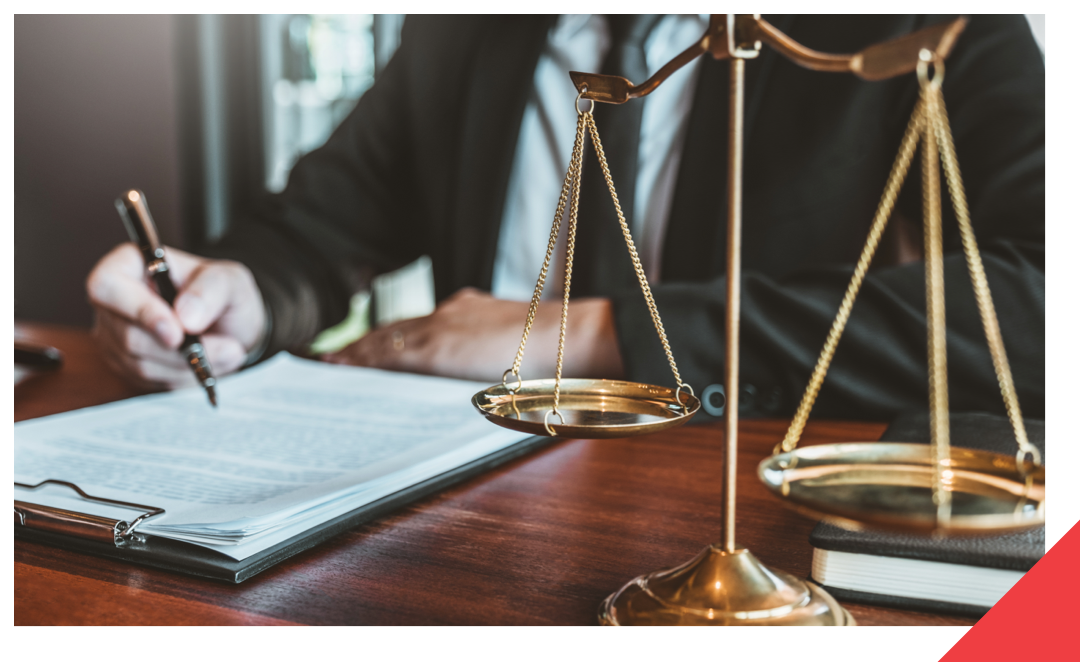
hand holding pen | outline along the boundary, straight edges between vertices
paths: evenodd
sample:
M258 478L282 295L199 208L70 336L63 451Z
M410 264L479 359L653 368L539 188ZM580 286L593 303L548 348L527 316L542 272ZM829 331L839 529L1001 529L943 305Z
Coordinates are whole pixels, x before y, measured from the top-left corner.
M170 307L174 307L177 291L172 280L169 267L144 195L139 190L129 190L114 202L132 242L139 248L147 270L147 276L157 290L159 295ZM217 407L216 382L200 336L185 332L179 350L201 386L205 389L211 406Z
M118 246L97 264L87 280L87 291L95 312L94 333L107 363L128 380L147 388L178 388L193 384L194 367L180 350L191 344L189 336L200 336L204 359L211 365L215 376L227 375L242 366L249 351L258 345L265 330L265 310L261 295L249 270L238 262L208 259L159 245L149 251L153 265L156 250L161 250L166 261L168 282L161 293L148 272L144 252L130 242ZM145 204L145 196L139 191L127 191L123 195L130 203L132 193ZM175 310L166 300L169 288L174 296Z

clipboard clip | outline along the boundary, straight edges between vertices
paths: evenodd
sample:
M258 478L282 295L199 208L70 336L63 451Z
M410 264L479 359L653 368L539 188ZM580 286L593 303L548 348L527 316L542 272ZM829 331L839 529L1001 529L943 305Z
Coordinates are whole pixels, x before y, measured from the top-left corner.
M129 509L142 512L130 521L83 513L16 500L14 502L14 521L18 525L65 535L112 543L119 547L135 542L145 542L144 538L136 534L136 528L149 519L165 513L165 509L89 495L74 483L50 479L34 485L14 483L17 488L35 490L47 484L61 485L70 488L85 500Z

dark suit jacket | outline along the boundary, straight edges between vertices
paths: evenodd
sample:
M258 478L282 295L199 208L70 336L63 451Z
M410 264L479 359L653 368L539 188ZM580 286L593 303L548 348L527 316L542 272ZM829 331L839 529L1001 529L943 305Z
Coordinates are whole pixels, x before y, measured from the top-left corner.
M299 346L346 315L349 296L371 276L431 255L439 300L466 285L489 290L509 173L535 65L553 17L411 17L405 22L400 49L376 83L324 146L298 161L284 193L271 197L262 213L239 224L212 253L242 260L252 269L273 315L271 351ZM767 49L747 66L741 373L745 414L777 416L792 413L799 400L852 272L918 92L915 74L873 84L852 76L805 71ZM947 62L944 90L971 210L1025 416L1044 416L1044 65L1022 16L973 18ZM727 63L704 58L663 250L661 282L652 289L683 376L699 392L723 380ZM816 416L886 419L903 410L927 408L925 299L922 262L894 265L882 254L863 286L814 412ZM948 345L951 407L955 410L1003 410L951 210L945 203ZM773 16L766 19L805 45L826 52L853 52L947 18L910 16ZM638 288L619 277L605 294L614 301L620 345L630 379L660 384L673 381ZM917 159L899 202L900 214L914 221L916 245L920 245L921 194ZM616 231L613 211L609 219L582 221L582 234ZM584 177L597 176L590 154Z

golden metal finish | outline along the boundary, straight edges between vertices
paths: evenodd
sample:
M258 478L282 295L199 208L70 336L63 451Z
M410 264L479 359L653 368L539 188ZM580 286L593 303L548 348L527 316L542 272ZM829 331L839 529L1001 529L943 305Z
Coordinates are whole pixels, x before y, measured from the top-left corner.
M582 152L579 148L577 155L578 159L576 166L570 166L578 174L573 180L570 211L568 221L567 245L565 258L563 300L561 313L555 377L551 413L559 414L560 385L562 373L565 341L574 253L576 242L576 234L581 181L580 175L583 156ZM582 121L586 121L593 116L591 110L587 113L582 113L579 107L579 128ZM545 415L545 428L551 436L555 436L553 428L548 425ZM538 282L538 288L542 292L543 282ZM579 99L574 105L580 104ZM524 347L524 337L522 347Z
M943 464L949 456L949 428L943 250L942 244L939 158L933 134L932 118L936 116L938 95L924 75L920 75L922 89L931 92L924 95L924 126L922 182L924 227L925 281L927 308L927 339L930 412L930 434L934 469L932 479L934 502L938 507L937 519L946 527L951 514L950 493L943 481Z
M504 372L501 384L476 395L473 400L479 410L498 424L521 430L529 418L539 416L538 404L542 399L547 410L536 428L535 421L526 425L528 431L556 436L573 436L583 438L624 437L682 424L696 412L699 405L692 388L681 379L648 282L617 195L593 115L594 104L584 111L579 104L586 93L582 90L575 101L578 121L574 147L559 199L546 253L530 304L520 345L511 368ZM562 373L580 196L584 135L587 128L611 196L637 278L677 386L674 390L651 386L601 380L574 380L573 404L568 408L576 410L569 423L560 410L563 382ZM541 298L568 198L570 202L564 282L555 378L521 383L520 370L527 342ZM633 398L612 398L607 384L638 386L653 395L664 392L669 398L658 411L643 411ZM482 406L485 396L500 397L509 393L513 415L506 413L492 414L493 409ZM517 380L513 388L507 381L511 375ZM551 416L559 417L559 426L552 423ZM670 410L678 411L677 419L672 420ZM594 394L587 391L590 386L598 389ZM625 410L611 409L619 405L626 406ZM525 398L526 383L531 397ZM618 387L627 393L635 389Z
M523 381L513 389L498 384L474 395L472 402L478 411L494 423L507 428L527 433L575 438L618 438L654 432L679 426L689 420L700 408L700 401L691 394L676 389L624 381L592 379L562 379L561 405L557 416L549 420L554 379Z
M751 553L735 544L736 467L738 432L739 331L741 279L741 226L745 59L757 56L761 44L743 34L748 23L760 20L759 15L728 15L722 24L714 14L709 32L699 45L708 50L708 38L723 25L726 29L726 56L732 58L729 95L727 281L725 368L726 408L725 412L726 450L723 489L724 545L711 545L686 564L636 578L602 602L599 615L600 624L615 625L855 625L850 615L826 592L781 571L765 568ZM712 42L714 57L718 57L718 42ZM650 81L666 74L662 68Z
M618 199L605 155L592 114L590 111L587 115L589 129L597 156L608 188L613 200L617 215L639 284L642 290L651 317L677 385L681 389L688 389L692 396L693 392L691 387L683 382L677 367L659 314L646 276ZM566 283L569 285L569 276Z
M864 80L875 81L887 79L915 71L919 61L919 55L924 49L936 53L942 60L947 57L966 24L966 19L960 17L952 21L931 26L902 37L871 46L853 55L834 55L817 52L799 44L763 20L756 23L757 37L800 66L817 71L850 72Z
M932 26L900 38L873 45L855 54L826 54L802 46L756 14L731 14L727 15L712 15L709 27L701 38L662 67L646 81L636 86L624 77L570 71L575 88L582 91L585 98L600 102L617 104L648 95L676 71L703 54L708 53L715 59L744 59L756 57L762 43L768 44L782 55L802 67L817 71L850 72L867 81L883 80L915 71L919 61L919 53L927 49L943 60L947 57L966 24L966 19L962 18Z
M599 621L607 625L856 625L851 615L822 589L787 573L764 566L747 550L741 547L729 552L712 544L690 561L672 569L658 571L634 579L603 601L599 611Z
M922 101L920 100L903 136L899 152L890 172L884 192L880 201L865 245L856 265L855 272L842 301L836 318L830 330L824 347L813 372L807 389L784 439L776 450L791 451L798 442L850 314L856 297L890 217L912 160L923 126Z
M747 551L735 546L735 472L737 452L744 59L755 58L764 42L798 65L814 70L852 73L865 80L881 80L917 71L922 90L892 168L858 264L791 427L774 454L758 467L762 480L797 509L850 525L870 524L943 533L1008 530L1036 525L1044 519L1044 475L1037 450L1027 440L984 271L973 235L940 88L944 73L943 63L967 23L961 18L847 55L820 53L796 43L756 14L713 15L705 35L639 86L622 77L570 72L580 98L616 104L647 95L680 68L707 51L715 59L731 58L728 172L728 245L726 341L726 451L723 493L724 545L711 546L685 565L636 578L606 600L601 607L600 621L608 624L854 624L849 615L827 594L784 573L765 568ZM919 138L924 138L923 175L932 441L930 446L911 444L844 444L794 451L910 166ZM945 170L952 202L960 223L966 258L999 382L1019 448L1016 458L949 447L943 264L941 237L939 158ZM620 210L619 217L653 317L681 391L682 385ZM522 423L521 384L511 392L504 378L500 416ZM587 124L598 151L615 204L619 206L590 112ZM551 433L546 413L541 425ZM934 79L928 78L929 65L935 66Z
M938 61L942 62L947 58L967 23L965 18L959 17L950 22L938 24L899 38L868 47L854 57L851 71L863 79L870 81L882 80L910 73L917 68L923 51L929 51L937 56Z
M741 309L741 225L744 104L745 60L735 57L730 64L727 202L727 254L726 258L727 300L725 320L726 343L725 348L725 423L726 461L723 479L723 547L726 552L735 552L736 491L739 396L739 337Z
M764 481L766 467L781 479L770 485L782 497L817 504L803 508L815 514L838 517L850 525L854 523L945 532L960 531L1002 532L1043 522L1041 455L1027 438L984 269L975 240L941 90L945 69L940 55L924 49L917 70L921 92L877 212L868 240L792 424L771 458L758 467ZM927 304L930 446L881 443L879 450L852 457L847 445L818 447L809 451L794 451L837 346L868 265L892 209L920 133L923 140L922 177ZM1018 445L1016 459L997 454L951 449L950 445L939 161L943 164L950 196L960 229L966 259L999 385ZM795 491L808 452L817 460L818 468L809 474L814 480ZM928 524L925 505L918 500L927 494L934 509L932 521ZM1033 510L1027 506L1033 498L1039 503ZM982 484L992 484L998 491L991 491Z
M763 483L787 505L810 517L828 520L845 528L875 527L941 535L1003 533L1031 528L1045 523L1045 469L1028 460L1019 472L1012 457L1001 454L953 447L941 461L933 447L925 444L869 442L816 445L772 456L759 464L758 473ZM940 469L940 481L951 498L951 512L949 518L940 518L934 479Z
M962 242L979 310L996 374L1009 418L1019 445L1017 464L1019 472L1026 455L1031 454L1036 465L1042 464L1039 451L1028 439L1024 425L994 306L973 231L945 106L942 98L936 107L938 111L933 118L934 131L940 151L951 199L961 233ZM937 69L936 76L944 76L944 65L939 61L935 65Z
M553 252L556 246L566 203L572 189L580 179L580 171L585 124L584 114L579 109L576 135L569 168L564 178L546 253L530 304L520 345L511 368L504 373L502 381L505 385L507 374L518 376L523 359L526 345L541 298ZM581 97L580 93L575 103L579 103ZM576 203L574 209L576 213Z
M578 72L569 72L577 90L587 90L583 93L587 99L606 103L621 104L632 98L646 96L658 87L669 76L705 52L706 48L701 43L708 43L708 36L686 49L665 65L641 85L635 86L626 78L613 75L593 74Z

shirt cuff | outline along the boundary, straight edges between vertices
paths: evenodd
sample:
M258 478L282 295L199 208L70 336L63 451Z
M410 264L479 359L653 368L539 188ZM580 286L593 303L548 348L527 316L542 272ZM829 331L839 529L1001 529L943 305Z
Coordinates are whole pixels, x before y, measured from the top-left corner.
M269 306L264 297L263 301L265 314L264 315L264 325L262 333L259 340L253 348L249 351L240 369L246 368L262 360L264 354L269 346L273 328L273 316Z

